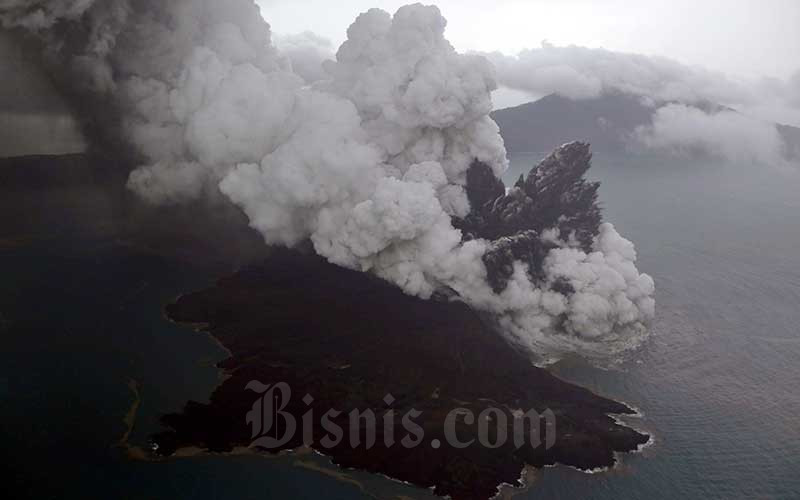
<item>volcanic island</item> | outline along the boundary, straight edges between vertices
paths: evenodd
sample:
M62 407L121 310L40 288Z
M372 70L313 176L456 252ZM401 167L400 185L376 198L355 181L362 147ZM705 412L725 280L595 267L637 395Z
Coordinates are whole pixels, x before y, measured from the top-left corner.
M532 363L530 356L500 335L491 320L446 291L426 300L404 294L400 289L372 275L335 266L310 251L275 249L265 261L247 266L205 290L184 294L166 308L167 317L213 335L231 354L218 365L227 378L213 391L208 404L189 401L181 413L163 415L164 431L151 436L153 453L166 458L183 448L194 447L213 453L224 453L253 444L252 413L259 397L250 383L289 385L292 397L278 403L299 424L312 409L310 436L299 430L281 445L267 449L255 445L255 452L275 453L307 446L329 457L335 465L381 474L457 499L486 499L496 495L501 484L520 486L524 468L560 464L587 470L614 466L617 452L632 452L649 441L649 436L620 423L613 415L633 415L635 410L560 379ZM509 277L508 267L516 259L525 259L534 274L547 252L546 243L535 235L545 228L561 224L581 241L589 242L600 221L596 193L598 185L582 179L592 160L587 143L569 143L556 150L509 190L477 161L468 172L467 190L473 210L472 217L459 222L465 237L486 237L490 232L496 249L483 257L494 286L500 289ZM488 442L503 442L496 448L480 445L478 420L456 419L458 443L473 443L463 448L449 445L444 423L453 409L467 410L476 416L491 408L505 412L506 435L512 437L514 416L534 409L540 416L552 411L552 426L539 426L539 439L531 439L528 428L520 446L511 439L497 441L502 429L494 424ZM424 436L416 446L402 446L399 441L406 435L401 421L410 411ZM365 447L368 419L359 419L353 428L349 415L352 410L375 412L374 445ZM345 432L333 446L322 418L331 408L338 411L329 420ZM387 445L385 420L393 421L394 444ZM361 446L352 446L350 432L359 432ZM548 430L556 437L546 446Z

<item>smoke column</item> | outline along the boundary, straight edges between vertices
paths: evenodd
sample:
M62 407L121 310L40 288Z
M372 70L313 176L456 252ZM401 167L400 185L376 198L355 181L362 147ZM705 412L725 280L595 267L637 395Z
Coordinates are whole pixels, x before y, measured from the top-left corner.
M150 203L172 204L221 193L244 211L267 243L291 246L310 239L317 253L337 265L372 273L419 297L427 298L439 290L451 290L470 305L495 317L509 339L543 358L573 352L594 357L610 356L641 344L654 309L652 279L636 270L634 246L605 223L587 247L555 229L541 236L553 246L543 264L544 275L535 277L524 261L515 261L506 287L499 292L489 285L484 258L492 243L482 238L467 239L453 225L472 211L465 187L470 166L477 160L498 177L508 165L498 126L488 116L496 83L492 65L483 56L458 54L444 37L446 22L436 7L417 4L400 8L393 16L375 8L358 16L333 61L324 62L326 78L309 85L292 70L292 61L272 45L270 29L251 0L95 1L89 0L34 1L4 0L0 5L0 18L6 28L23 30L43 43L49 67L75 94L97 96L115 104L102 112L113 113L125 137L145 159L129 176L128 186Z

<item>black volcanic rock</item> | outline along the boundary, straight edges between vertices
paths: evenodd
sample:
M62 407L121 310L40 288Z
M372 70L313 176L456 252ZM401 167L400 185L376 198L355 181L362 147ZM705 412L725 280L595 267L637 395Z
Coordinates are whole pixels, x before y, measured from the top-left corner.
M183 296L165 309L169 317L179 322L207 324L206 329L231 351L231 357L220 364L228 376L206 404L189 402L182 413L164 416L163 421L170 429L153 437L159 454L169 456L181 447L198 446L216 453L251 444L252 434L246 418L259 396L245 387L254 379L266 384L287 382L293 393L285 409L300 422L303 414L313 408L313 448L330 456L335 464L387 475L459 499L483 499L493 496L500 483L516 484L525 464L540 467L558 462L586 469L614 464L614 451L631 451L649 438L612 420L608 413L631 413L631 409L559 379L537 367L482 322L477 313L458 301L420 300L375 277L328 264L319 257L278 250L270 259L223 279L213 288ZM478 441L460 450L449 445L443 432L446 415L453 409L466 407L477 416L470 426L461 419L456 429L460 442L478 438L477 415L490 406L508 413L509 437L513 409L544 411L549 408L555 415L556 442L552 447L524 445L516 448L511 439L498 448L482 447ZM412 408L422 413L413 419L425 432L419 446L385 445L383 420L391 408L398 443L406 434L399 419ZM350 446L347 417L352 409L375 411L377 424L375 446ZM329 408L343 412L332 420L345 430L342 442L330 448L319 442L326 433L319 419ZM300 431L279 449L295 449L303 443ZM360 420L355 432L364 433L366 422ZM308 393L315 399L308 405L301 399ZM393 401L388 405L383 397L391 393ZM441 447L430 444L439 439Z
M518 260L528 265L532 280L540 279L542 264L549 250L556 245L542 239L543 231L556 228L561 238L574 238L584 251L589 251L601 221L601 212L597 202L599 183L586 181L583 177L592 164L588 143L572 142L561 146L535 166L527 176L522 178L506 193L498 190L498 181L485 164L475 161L468 171L466 188L472 209L466 218L454 222L462 231L466 239L483 238L493 242L483 259L487 268L489 283L498 294L504 289L513 271L513 262Z
M502 181L494 175L490 166L476 160L467 171L467 195L471 207L482 207L488 203L492 202L505 194L505 187Z
M483 261L487 269L487 280L495 293L500 293L506 288L507 284L513 273L513 265L515 261L535 263L531 270L533 279L541 278L541 265L548 253L555 245L542 242L539 232L532 230L526 230L511 236L505 236L493 241L490 247L483 257Z

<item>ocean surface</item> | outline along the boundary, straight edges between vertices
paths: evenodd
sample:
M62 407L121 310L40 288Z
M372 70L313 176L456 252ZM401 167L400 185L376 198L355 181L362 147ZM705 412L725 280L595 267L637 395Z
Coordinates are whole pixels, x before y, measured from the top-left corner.
M644 415L628 422L653 434L656 442L641 453L624 455L618 468L590 475L565 467L549 468L535 476L533 487L517 498L593 499L688 498L695 499L800 498L800 174L776 169L674 158L597 156L590 176L603 182L600 193L606 219L637 246L640 269L656 279L657 317L646 345L613 369L600 369L573 358L551 367L559 376L636 407ZM128 245L115 234L108 195L96 189L61 188L34 193L0 192L0 337L0 430L3 485L18 498L347 498L427 497L429 493L363 473L326 468L324 473L308 469L327 465L322 457L197 457L154 463L129 459L121 441L129 429L125 418L135 406L136 421L125 443L143 446L163 413L179 410L187 400L205 401L220 376L213 365L226 355L212 339L164 320L161 307L182 292L205 287L233 269L231 263L192 263ZM515 155L505 180L508 185L542 156L534 153Z

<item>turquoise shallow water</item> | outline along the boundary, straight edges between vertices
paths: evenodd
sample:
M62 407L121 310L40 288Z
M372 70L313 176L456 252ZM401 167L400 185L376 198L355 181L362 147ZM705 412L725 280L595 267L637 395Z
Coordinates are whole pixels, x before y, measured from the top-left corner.
M590 175L602 181L601 195L607 219L637 245L641 268L656 279L658 311L652 335L643 349L614 370L599 370L577 360L567 360L552 368L561 376L640 408L645 417L630 422L655 434L656 443L641 454L623 456L622 465L611 472L590 475L560 467L545 470L522 498L794 498L800 496L800 264L800 178L794 174L750 167L652 158L616 158L598 155ZM131 378L140 383L141 405L131 441L142 444L162 413L177 410L186 399L204 400L218 379L213 363L225 355L210 339L165 321L160 307L180 292L206 286L231 267L191 265L131 249L94 230L76 237L72 229L37 240L36 233L70 226L57 202L28 228L17 213L13 234L26 231L34 236L23 241L7 240L10 224L0 225L0 326L4 349L0 353L0 434L4 442L2 472L21 497L52 498L368 498L359 486L295 466L292 458L267 460L255 457L204 457L153 464L128 460L115 444L125 430L123 419L134 397L126 385ZM352 473L369 494L382 498L395 495L428 496L423 492L364 474ZM516 155L506 177L512 181L540 155ZM80 197L90 214L103 209L102 195Z

